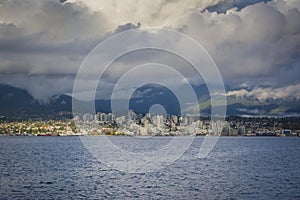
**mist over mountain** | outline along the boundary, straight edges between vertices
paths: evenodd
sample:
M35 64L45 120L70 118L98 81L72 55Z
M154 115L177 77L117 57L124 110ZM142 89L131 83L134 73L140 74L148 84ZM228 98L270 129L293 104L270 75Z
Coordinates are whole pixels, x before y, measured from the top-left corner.
M26 90L6 85L0 84L0 115L5 117L5 119L10 120L46 119L57 119L72 118L72 97L67 95L53 96L48 103L42 103L32 97ZM227 115L230 116L234 115L241 116L300 116L300 100L294 97L283 99L274 99L270 98L263 101L253 97L231 95L227 97ZM148 85L140 88L135 92L129 102L129 109L131 109L138 113L147 113L152 105L157 104L162 105L168 114L180 115L180 105L174 94L166 88ZM210 112L210 97L207 89L205 85L199 85L195 90L199 99L200 112L201 116L209 116ZM99 99L95 101L95 108L97 112L111 112L111 101L108 100ZM127 102L123 100L119 100L120 105ZM127 111L119 111L126 115ZM87 102L81 102L84 106Z

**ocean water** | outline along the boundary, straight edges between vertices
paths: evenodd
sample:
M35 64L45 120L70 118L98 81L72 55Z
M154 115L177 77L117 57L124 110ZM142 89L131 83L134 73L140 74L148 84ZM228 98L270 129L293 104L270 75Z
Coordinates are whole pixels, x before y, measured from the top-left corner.
M196 158L199 150L203 137L197 137L191 146L182 157L170 165L158 171L147 173L133 174L110 169L94 158L84 147L79 137L0 137L0 199L300 199L300 138L258 137L221 137L212 151L206 158ZM168 143L171 138L165 137L156 137L145 139L130 137L110 137L112 141L122 148L138 152L160 147ZM101 139L101 136L95 137L95 139Z

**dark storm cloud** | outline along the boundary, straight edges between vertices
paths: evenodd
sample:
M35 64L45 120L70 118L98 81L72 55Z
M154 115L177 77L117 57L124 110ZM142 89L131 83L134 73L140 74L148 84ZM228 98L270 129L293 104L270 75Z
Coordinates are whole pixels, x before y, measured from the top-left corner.
M238 0L231 0L229 1L221 1L217 4L212 6L209 6L207 9L212 12L215 12L213 11L220 13L226 13L226 11L236 7L239 11L240 10L250 5L255 4L261 2L268 2L272 0Z
M71 54L75 55L80 54L86 55L100 40L96 38L94 39L87 39L78 41L78 40L67 41L63 43L52 43L42 42L42 34L33 34L31 35L24 35L19 37L15 37L11 39L0 38L0 52L5 53L17 53L28 54L32 53L39 54L62 54L67 55ZM0 29L2 28L0 23Z
M127 23L123 25L120 25L116 28L114 32L117 33L132 29L141 27L141 23L137 23L137 25L135 25L131 23Z
M82 61L86 55L101 39L106 30L106 21L100 12L91 12L88 8L83 5L59 1L45 0L36 0L24 1L13 0L9 1L0 1L0 82L23 88L27 90L36 98L43 102L47 102L51 96L71 91L75 75Z
M43 0L39 1L13 1L2 1L0 8L0 73L4 73L8 74L15 73L40 74L75 74L84 56L100 41L105 29L105 21L101 13L90 12L86 7L71 3L67 3L62 4L58 1Z

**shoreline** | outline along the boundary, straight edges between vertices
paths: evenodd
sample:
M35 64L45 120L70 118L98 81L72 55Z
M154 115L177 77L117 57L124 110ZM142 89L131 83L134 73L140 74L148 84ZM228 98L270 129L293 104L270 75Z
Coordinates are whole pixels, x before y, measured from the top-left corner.
M87 137L95 136L106 137L141 137L139 138L146 137L190 137L202 137L211 136L209 135L114 135L94 134L87 134L89 135L84 134L64 135L55 134L51 135L52 134L38 135L34 135L16 134L1 134L0 137L44 137L78 137L82 136ZM247 137L245 138L254 137L280 137L284 138L286 137L291 138L295 138L300 137L300 135L221 135L216 137ZM217 135L211 135L213 137Z

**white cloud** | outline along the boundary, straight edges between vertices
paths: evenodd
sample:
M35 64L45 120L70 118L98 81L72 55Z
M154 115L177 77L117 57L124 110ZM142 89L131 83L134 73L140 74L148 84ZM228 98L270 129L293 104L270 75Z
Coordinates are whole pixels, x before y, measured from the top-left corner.
M219 14L210 12L195 13L183 19L178 24L182 24L182 30L194 37L205 46L216 62L226 80L237 79L243 79L243 81L251 80L260 78L260 83L272 80L272 84L277 84L275 77L284 72L289 71L293 74L296 67L299 74L299 59L300 53L299 49L300 37L300 25L295 20L300 18L299 5L298 1L273 1L266 3L260 3L248 6L240 10L232 9L224 13ZM300 80L296 77L292 80L285 80L290 83L294 83Z
M253 97L257 99L262 102L268 99L284 99L293 98L300 99L300 84L296 84L298 85L292 85L284 87L276 88L262 88L260 87L252 89L254 90L248 91L244 89L236 90L235 90L227 92L227 96L248 97Z
M111 1L103 0L72 0L69 2L79 2L89 7L91 10L103 13L103 15L110 19L111 23L116 26L130 22L136 24L139 22L144 26L165 26L175 22L179 18L186 14L191 12L200 11L210 6L215 5L225 0L203 0L199 1L191 0L156 0L152 1L138 0L109 0Z
M239 108L236 110L240 110L238 111L243 112L256 115L261 113L264 111L261 111L258 109L257 108L255 109Z

